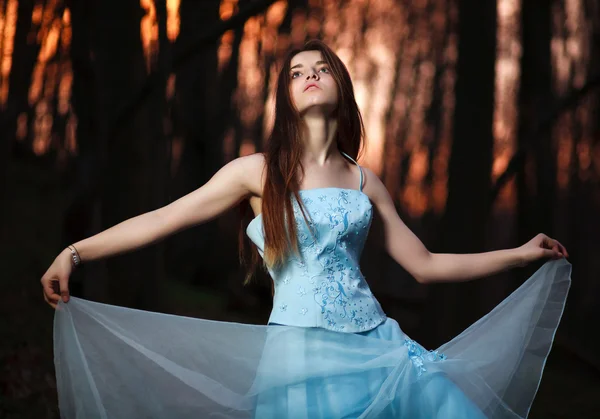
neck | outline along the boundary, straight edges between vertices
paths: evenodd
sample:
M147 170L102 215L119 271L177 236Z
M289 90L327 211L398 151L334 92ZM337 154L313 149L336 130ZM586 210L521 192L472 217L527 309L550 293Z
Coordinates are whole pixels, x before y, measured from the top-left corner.
M303 160L307 163L316 163L322 165L326 163L330 158L338 153L337 145L335 141L337 126L337 120L335 119L326 117L322 115L317 116L313 115L311 116L307 115L303 119L305 127L303 138L304 148L304 153Z

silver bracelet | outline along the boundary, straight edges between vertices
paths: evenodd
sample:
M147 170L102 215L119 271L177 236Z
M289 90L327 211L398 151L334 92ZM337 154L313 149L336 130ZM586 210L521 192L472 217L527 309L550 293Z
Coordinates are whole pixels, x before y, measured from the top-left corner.
M76 267L81 264L81 259L76 249L73 245L69 245L68 248L71 251L72 259L73 266Z

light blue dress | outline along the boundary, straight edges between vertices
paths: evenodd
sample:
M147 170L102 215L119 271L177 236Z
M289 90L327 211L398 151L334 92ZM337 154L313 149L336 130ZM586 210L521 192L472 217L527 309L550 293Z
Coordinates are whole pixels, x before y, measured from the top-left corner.
M367 195L362 192L362 168L358 189L348 189L331 187L299 191L307 212L307 221L303 216L299 205L294 199L293 206L299 245L299 254L290 256L284 266L268 270L275 285L273 309L268 323L308 327L319 327L338 332L363 332L373 329L385 321L386 317L379 303L373 295L359 267L359 261L371 224L373 213L372 205ZM260 254L264 254L264 240L262 228L262 218L259 214L247 227L247 234L257 247Z
M293 204L300 254L290 256L282 266L269 270L276 288L268 326L212 321L144 311L97 303L73 297L68 304L60 303L55 316L55 361L60 410L63 418L290 418L297 419L342 418L400 418L415 419L526 418L536 393L563 309L570 284L571 266L564 260L547 263L493 310L455 338L435 350L426 350L403 332L395 320L386 316L361 273L359 261L373 216L373 207L367 195L362 192L362 172L357 190L331 187L299 191L306 212L306 220L297 201ZM262 255L265 246L260 214L248 225L247 233Z

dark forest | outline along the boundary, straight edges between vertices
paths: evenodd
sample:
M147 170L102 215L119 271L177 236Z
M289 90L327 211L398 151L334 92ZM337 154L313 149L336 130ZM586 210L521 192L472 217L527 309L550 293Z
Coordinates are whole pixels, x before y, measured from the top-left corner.
M64 247L139 214L159 208L203 185L222 166L236 157L262 151L272 122L273 92L277 70L286 51L316 37L327 42L348 66L366 128L366 145L359 162L379 175L395 200L398 213L432 252L470 253L519 246L541 231L559 240L569 249L573 280L567 304L530 418L596 418L600 416L600 359L597 354L600 303L600 2L593 0L534 1L514 0L277 0L142 0L138 1L0 0L0 275L1 281L0 418L58 418L52 347L53 311L43 300L40 277ZM238 260L238 232L249 215L235 208L215 220L177 234L156 245L118 257L82 265L71 278L71 295L116 305L208 319L265 324L271 309L271 280L263 272L248 286L241 285L245 274ZM363 257L365 277L386 312L425 347L436 348L488 312L527 279L540 265L519 268L478 281L439 285L420 285L377 246L367 244ZM378 232L374 228L368 241L376 242Z

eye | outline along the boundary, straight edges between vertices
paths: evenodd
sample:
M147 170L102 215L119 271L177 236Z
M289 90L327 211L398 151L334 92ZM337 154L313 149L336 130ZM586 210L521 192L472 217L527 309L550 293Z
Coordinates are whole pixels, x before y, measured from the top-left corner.
M302 74L298 71L295 71L291 73L291 77L292 79L296 78Z
M327 67L323 67L318 71L322 71L326 73L329 73L329 69Z

